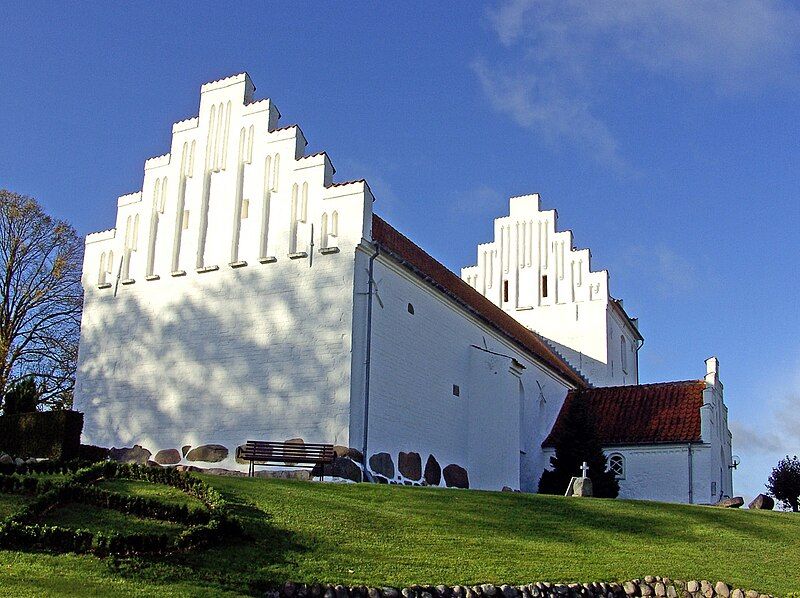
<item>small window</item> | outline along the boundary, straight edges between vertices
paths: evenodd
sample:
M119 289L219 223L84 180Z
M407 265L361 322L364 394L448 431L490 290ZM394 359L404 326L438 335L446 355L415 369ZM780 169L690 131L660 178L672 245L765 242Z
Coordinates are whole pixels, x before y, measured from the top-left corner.
M544 298L548 297L548 276L544 274L541 278L542 296Z
M459 397L460 395L460 389L459 385L454 384L452 388L452 391L454 396Z
M249 200L247 199L243 199L242 201L241 218L243 220L248 218L249 214Z
M185 230L189 228L189 210L184 210L183 214L183 218L182 227Z
M711 493L712 497L715 497L717 493L717 483L714 481L712 481L711 484Z
M509 299L509 282L510 281L507 280L503 281L503 301L508 303Z
M413 304L409 303L408 302L407 309L408 313L413 315L415 312Z
M625 479L625 459L623 455L617 453L610 455L608 463L608 471L613 473L617 479Z

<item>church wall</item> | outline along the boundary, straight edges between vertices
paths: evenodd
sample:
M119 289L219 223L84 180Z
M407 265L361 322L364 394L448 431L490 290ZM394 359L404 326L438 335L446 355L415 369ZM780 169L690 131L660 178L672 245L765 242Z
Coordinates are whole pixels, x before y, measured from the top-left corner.
M325 154L304 155L305 139L297 126L276 129L278 111L269 100L252 101L253 86L245 74L202 86L199 116L173 125L172 153L145 161L143 191L119 198L116 229L87 236L83 278L85 296L76 390L76 408L85 412L84 442L117 447L140 444L154 455L159 450L211 444L224 445L229 456L208 463L233 468L235 448L248 439L282 440L301 438L308 442L348 443L355 248L369 232L372 198L366 183L332 184L333 167Z
M629 385L638 384L638 361L637 357L639 342L612 306L608 304L606 308L608 325L608 337L607 341L608 351L608 363L606 367L606 384L601 384L602 377L598 371L596 386L612 385Z
M375 299L373 317L373 333L368 453L388 452L396 464L400 450L419 452L423 465L431 453L443 468L453 462L468 471L470 487L497 490L505 486L533 491L544 466L541 443L553 424L568 390L567 384L548 373L493 329L479 322L459 306L389 258L380 257L375 264L375 278L383 308ZM515 367L514 358L525 368Z

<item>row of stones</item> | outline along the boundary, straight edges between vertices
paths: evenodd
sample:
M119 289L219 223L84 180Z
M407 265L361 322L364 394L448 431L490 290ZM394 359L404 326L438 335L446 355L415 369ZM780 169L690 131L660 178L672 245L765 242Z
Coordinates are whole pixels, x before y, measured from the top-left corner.
M442 468L433 454L428 455L423 473L421 457L419 453L400 451L398 457L398 470L401 477L408 483L415 485L440 486L443 474L446 487L469 488L469 479L467 471L462 467L456 464L450 464ZM395 479L395 466L391 455L385 452L381 452L372 455L369 460L369 467L376 481L380 483L392 483Z
M400 451L398 458L397 474L392 456L385 452L373 454L369 459L369 465L374 481L381 483L417 485L440 486L443 476L446 487L469 488L469 478L467 470L456 464L450 464L442 468L434 456L429 454L423 471L420 453ZM114 460L144 464L153 463L160 465L177 465L184 459L191 462L217 463L226 459L230 453L225 446L217 444L207 444L192 448L189 444L180 449L165 449L158 451L154 457L150 451L138 445L130 448L110 449L110 457ZM363 480L362 466L365 460L359 450L337 445L334 449L337 456L336 462L324 472L330 475L358 482ZM304 444L303 438L293 438L285 442L300 445ZM238 458L238 449L236 461L240 463L247 463ZM314 471L314 475L321 475L321 471Z
M696 581L673 580L656 576L647 576L643 579L636 579L620 583L607 583L603 582L559 584L541 582L520 586L484 584L472 586L412 586L405 588L354 586L286 583L280 590L268 594L273 598L552 598L630 598L634 597L677 598L773 598L769 595L750 590L746 591L732 587L721 581L714 584L706 580Z
M178 463L184 458L190 461L199 462L220 462L228 457L229 452L226 447L216 444L209 444L193 448L189 445L182 446L181 451L177 449L166 449L158 451L154 458L150 451L137 444L129 448L113 448L108 451L111 459L123 462L133 462L145 465L151 461L159 465L174 465Z

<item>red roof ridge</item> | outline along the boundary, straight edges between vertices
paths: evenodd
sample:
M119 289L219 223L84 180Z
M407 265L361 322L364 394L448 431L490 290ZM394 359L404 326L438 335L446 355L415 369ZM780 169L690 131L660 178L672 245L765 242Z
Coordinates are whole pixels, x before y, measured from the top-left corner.
M570 363L554 350L540 336L523 325L465 282L458 276L377 215L373 213L372 239L390 254L442 290L515 343L554 369L564 378L579 388L587 388L589 383Z
M705 381L700 379L687 379L689 380L670 381L639 384L632 384L596 387L584 389L577 391L582 393L593 391L600 391L612 389L641 388L645 388L669 386L687 385L692 384L700 384L705 385Z

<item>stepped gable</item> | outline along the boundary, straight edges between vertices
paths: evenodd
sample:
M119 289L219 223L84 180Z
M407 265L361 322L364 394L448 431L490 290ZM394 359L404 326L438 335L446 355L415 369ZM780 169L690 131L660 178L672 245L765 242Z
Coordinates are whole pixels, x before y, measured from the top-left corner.
M539 358L542 362L555 370L571 383L582 389L589 387L586 379L535 334L502 310L380 217L373 214L372 227L372 240L379 244L382 252L387 252L434 285L527 351Z
M542 444L543 447L553 447L556 439L563 429L567 412L574 401L583 401L587 403L590 415L594 420L599 442L604 446L663 443L688 443L701 442L701 418L700 409L703 404L703 395L706 385L704 381L693 380L652 384L593 388L569 392L551 432Z

